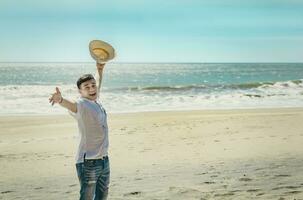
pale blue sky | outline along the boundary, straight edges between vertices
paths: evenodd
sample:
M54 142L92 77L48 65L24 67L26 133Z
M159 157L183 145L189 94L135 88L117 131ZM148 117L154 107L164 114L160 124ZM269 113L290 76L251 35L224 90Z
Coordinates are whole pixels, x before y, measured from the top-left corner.
M27 0L0 0L0 62L92 62L88 49L88 42L93 39L102 39L112 44L117 50L116 62L303 62L303 0L167 0L130 0L113 0L109 1L85 0L78 1L64 0L41 1Z

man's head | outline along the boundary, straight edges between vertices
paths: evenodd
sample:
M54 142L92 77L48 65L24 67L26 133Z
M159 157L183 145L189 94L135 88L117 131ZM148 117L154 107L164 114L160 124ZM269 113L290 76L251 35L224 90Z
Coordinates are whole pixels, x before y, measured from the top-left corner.
M85 74L79 78L77 82L77 86L82 97L92 100L96 100L97 98L97 90L96 81L93 75L91 74Z

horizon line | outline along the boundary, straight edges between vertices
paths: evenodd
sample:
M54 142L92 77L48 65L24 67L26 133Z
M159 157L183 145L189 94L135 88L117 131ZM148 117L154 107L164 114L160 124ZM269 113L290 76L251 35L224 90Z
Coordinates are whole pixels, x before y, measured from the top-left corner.
M109 62L106 64L303 64L303 61L293 62L278 62L274 61L252 62L249 61L245 62L236 62L238 61L232 62L171 62L167 61L161 62L128 62L130 61L126 62L120 61L122 62ZM15 62L11 61L0 61L0 63L88 63L92 64L97 62L78 61L80 62L66 61L23 61L19 61Z

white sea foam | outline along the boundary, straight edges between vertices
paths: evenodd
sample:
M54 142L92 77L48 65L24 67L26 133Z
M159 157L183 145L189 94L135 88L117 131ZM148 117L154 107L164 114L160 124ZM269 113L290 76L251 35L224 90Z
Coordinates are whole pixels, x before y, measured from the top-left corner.
M197 90L193 89L185 90L170 90L164 89L130 90L126 88L115 90L108 88L103 88L101 94L101 101L109 113L137 112L144 111L179 110L209 109L253 108L274 107L294 107L303 106L303 85L302 81L286 81L284 82L278 82L271 84L262 84L257 87L253 87L246 89L223 89L213 88L209 90ZM66 114L66 110L58 105L50 106L48 99L50 94L54 92L57 85L9 85L5 86L0 86L0 115L27 114ZM77 88L74 84L60 85L59 87L64 97L71 100L75 100L79 95Z

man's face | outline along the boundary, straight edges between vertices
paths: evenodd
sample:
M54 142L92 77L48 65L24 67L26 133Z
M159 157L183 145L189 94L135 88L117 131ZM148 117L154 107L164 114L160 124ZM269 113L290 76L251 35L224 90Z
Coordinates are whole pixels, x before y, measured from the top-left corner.
M82 97L92 100L96 100L97 98L97 90L96 81L93 79L86 81L81 84L80 86L79 93L80 93Z

